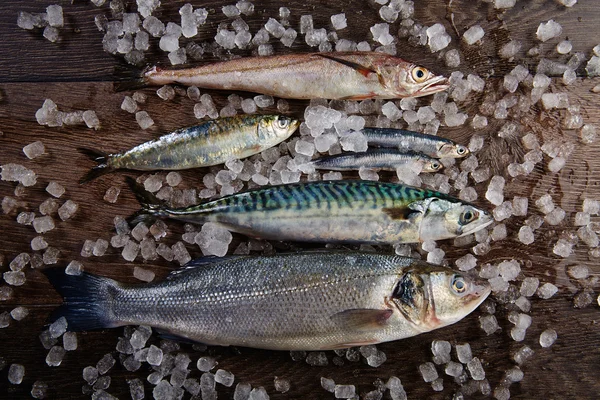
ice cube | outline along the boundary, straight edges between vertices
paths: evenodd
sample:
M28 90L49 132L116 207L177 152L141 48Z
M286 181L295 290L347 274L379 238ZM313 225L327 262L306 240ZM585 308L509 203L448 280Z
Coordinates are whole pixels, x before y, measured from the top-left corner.
M481 327L485 332L488 335L492 334L498 330L499 326L496 317L493 315L484 315L479 318Z
M497 9L508 9L514 7L516 3L516 0L494 0L494 7Z
M136 119L136 120L139 125L142 129L147 129L153 125L154 125L154 122L150 116L146 111L139 111L135 113Z
M480 25L474 25L464 32L463 36L463 40L469 45L472 45L478 41L482 39L485 33L483 29Z
M425 382L431 382L438 378L438 373L436 369L434 364L430 362L426 362L428 363L420 364L418 368Z
M561 257L565 258L569 257L572 254L573 250L573 243L562 238L560 238L556 243L553 248L553 253Z
M291 386L290 382L288 380L275 376L274 381L274 386L276 391L283 393L285 393L289 391Z
M31 143L23 147L23 152L29 159L33 159L38 157L45 153L45 147L41 141L38 141Z
M265 29L273 36L277 38L281 38L283 35L285 31L285 27L278 21L270 17L265 25Z
M8 381L12 384L17 385L22 383L24 375L25 375L25 369L23 365L17 364L11 364L8 371Z
M485 379L485 372L482 365L480 360L476 357L474 357L467 363L467 367L473 379L476 380L481 381L481 380Z
M336 14L331 16L331 20L333 27L335 30L339 30L343 29L347 27L347 22L346 18L345 13L339 13L341 14Z
M306 358L306 363L312 366L324 366L328 365L328 360L326 354L323 352L310 352Z
M373 39L378 42L385 46L391 44L394 40L393 36L389 32L389 25L386 23L379 23L381 24L376 24L371 27L370 30L373 36Z
M55 367L60 366L66 353L65 349L61 346L53 346L50 350L46 357L46 362L48 366Z
M61 5L49 5L46 9L46 19L49 25L49 26L58 28L63 27L64 23L63 11Z
M525 345L519 349L513 354L513 358L515 362L519 365L521 365L527 361L527 360L533 356L534 352L530 347Z
M539 41L545 42L548 40L558 36L562 33L562 28L560 24L551 19L545 23L542 23L539 25L536 34Z
M336 384L334 390L334 395L336 399L349 399L354 397L356 392L356 389L354 385L342 385Z
M467 271L472 269L476 267L477 259L470 253L456 260L455 264L458 269L462 271Z
M150 282L154 279L155 275L152 271L135 266L134 269L133 274L136 279L146 282Z
M176 50L169 53L168 57L172 65L176 65L185 64L187 61L187 57L185 48L180 48Z
M552 297L557 291L558 293L558 288L554 285L550 283L545 283L545 284L539 287L537 291L538 296L543 299L547 299Z
M501 58L506 59L512 59L520 50L522 46L521 42L520 42L516 40L512 40L502 46L498 53Z
M72 351L76 350L78 345L77 338L77 334L74 332L65 332L63 336L63 348L67 351Z
M234 375L230 372L222 369L218 369L215 373L214 377L216 383L219 383L227 387L231 387L233 385L234 379Z

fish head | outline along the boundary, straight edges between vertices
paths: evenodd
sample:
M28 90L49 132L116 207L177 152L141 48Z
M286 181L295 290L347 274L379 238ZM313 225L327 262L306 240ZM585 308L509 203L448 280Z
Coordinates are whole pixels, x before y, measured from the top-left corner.
M443 167L443 165L439 160L435 159L426 159L423 165L422 172L427 172L431 173L440 171Z
M465 146L459 144L451 143L443 143L438 149L438 155L441 157L457 158L461 158L465 157L470 154L469 149Z
M435 74L423 67L407 63L402 63L392 68L385 68L380 74L389 91L393 93L393 98L418 97L425 96L449 89L449 82L447 78Z
M391 298L393 303L403 316L416 326L416 328L424 332L454 324L475 310L487 297L491 291L491 287L487 281L476 277L472 277L450 269L425 263L418 263L412 267L401 276L393 290Z
M291 136L301 124L299 120L291 117L280 115L269 115L262 117L259 123L257 131L260 141L268 145L273 145L277 144Z
M430 240L438 240L454 238L473 233L491 224L493 219L490 213L469 203L463 202L456 199L449 199L434 197L430 197L420 201L416 201L408 207L419 212L422 217L420 222L419 233L419 240L423 241Z

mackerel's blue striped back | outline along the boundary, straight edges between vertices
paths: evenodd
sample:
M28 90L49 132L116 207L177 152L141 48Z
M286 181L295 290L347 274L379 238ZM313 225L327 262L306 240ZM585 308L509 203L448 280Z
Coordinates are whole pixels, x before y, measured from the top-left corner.
M296 210L304 210L315 207L338 208L348 207L357 208L377 208L382 207L391 202L397 205L407 204L427 198L434 197L451 200L455 200L442 193L399 184L370 181L348 180L340 180L290 184L261 188L239 193L185 209L186 213L197 211L216 212L235 212L235 213L281 209ZM176 214L180 210L168 210Z

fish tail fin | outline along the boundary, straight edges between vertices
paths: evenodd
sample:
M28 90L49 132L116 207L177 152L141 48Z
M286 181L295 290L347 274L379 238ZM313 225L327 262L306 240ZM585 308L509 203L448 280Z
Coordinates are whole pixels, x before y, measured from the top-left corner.
M114 280L86 273L79 275L69 275L65 273L63 268L48 268L42 271L51 283L63 298L63 304L54 311L50 318L51 322L65 316L70 331L83 331L115 327L121 324L110 319L111 307L108 300L119 288L119 284Z
M140 222L151 222L159 218L167 216L167 213L164 206L158 198L147 190L132 177L126 177L126 182L134 194L141 207L141 210L132 215L127 221L132 225L136 225Z
M78 148L77 150L81 153L85 155L90 159L98 163L98 164L89 171L80 179L79 183L83 184L93 180L102 175L112 172L114 168L108 166L108 161L110 156L102 152L93 149L85 148Z
M115 91L118 92L141 89L149 85L145 78L146 72L150 70L153 67L149 65L138 66L121 63L115 67L114 73L115 81L113 86Z

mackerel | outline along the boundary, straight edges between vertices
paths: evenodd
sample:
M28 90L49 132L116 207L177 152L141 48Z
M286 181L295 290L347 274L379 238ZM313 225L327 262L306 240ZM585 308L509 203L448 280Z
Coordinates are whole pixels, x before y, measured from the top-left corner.
M163 205L132 178L127 178L142 206L133 223L148 219L165 218L200 224L207 222L216 223L232 231L266 239L311 242L380 243L410 243L453 238L475 232L490 224L494 220L487 211L442 193L399 184L368 181L327 181L298 183L253 189L185 208L173 208Z

